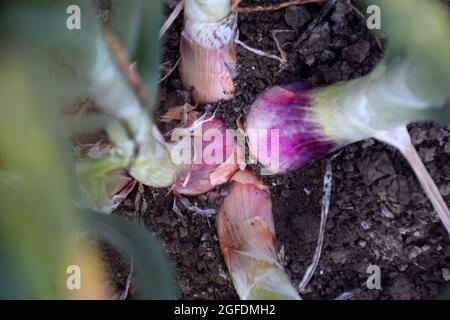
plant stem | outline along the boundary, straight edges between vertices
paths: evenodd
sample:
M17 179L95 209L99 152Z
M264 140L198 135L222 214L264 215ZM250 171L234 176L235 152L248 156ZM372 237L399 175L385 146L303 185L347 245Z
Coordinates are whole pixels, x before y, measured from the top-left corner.
M164 35L167 30L168 30L184 8L185 0L181 0L170 15L169 16L161 28L159 34L160 40Z
M109 47L111 54L124 78L128 84L134 92L136 97L138 98L142 108L148 104L149 100L148 94L144 85L140 77L134 68L130 67L131 63L129 59L125 50L121 44L118 38L114 33L107 29L105 29L103 34L106 41Z
M450 212L440 192L432 178L421 160L416 150L412 144L407 149L403 150L402 153L411 165L413 169L425 192L432 203L441 220L450 234Z
M95 100L100 113L110 116L114 120L106 128L109 138L114 146L116 153L121 159L129 161L127 168L132 177L142 183L156 187L166 187L172 184L175 176L175 170L165 146L157 141L157 137L159 133L153 123L150 113L145 108L149 101L149 97L138 74L131 68L127 55L116 36L106 29L101 35L100 31L95 41L94 52L89 72L90 94Z
M374 137L381 141L385 142L396 147L405 157L413 169L419 181L437 213L448 232L450 235L450 212L438 188L424 165L411 141L410 136L405 125L392 130L385 132L381 132L374 135Z
M426 73L419 73L425 69L417 60L409 57L395 59L391 61L385 60L366 76L346 82L341 82L330 86L313 89L309 95L318 107L314 109L313 121L319 123L325 135L342 146L372 137L374 133L390 130L417 121L432 120L436 119L437 115L441 115L449 92L441 92L437 95L423 89L420 93L416 88L424 81L421 76L425 77ZM433 76L429 74L427 80Z
M297 289L301 292L305 289L312 277L318 265L322 250L327 220L328 218L329 210L331 199L332 184L333 180L332 165L332 160L329 160L324 177L323 190L323 194L321 216L321 220L319 230L319 234L315 251L312 263L308 266L302 279Z

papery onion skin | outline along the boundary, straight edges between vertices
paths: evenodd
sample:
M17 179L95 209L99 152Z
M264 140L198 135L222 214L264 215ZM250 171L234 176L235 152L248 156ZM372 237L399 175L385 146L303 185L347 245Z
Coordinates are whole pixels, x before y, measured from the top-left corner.
M241 299L245 300L278 299L292 299L297 300L301 299L298 293L285 273L279 260L272 211L272 206L269 189L252 173L248 171L238 171L231 180L233 182L217 216L217 230L222 253L235 287Z
M185 16L185 23L180 44L180 76L185 89L189 90L194 88L196 93L196 98L199 103L203 104L216 102L220 100L228 100L234 98L234 84L233 80L236 74L237 54L235 40L237 33L237 15L232 13L221 21L212 23L200 23Z
M263 91L252 104L246 122L246 129L250 151L263 166L269 167L270 158L264 155L272 155L272 144L278 142L279 150L278 149L279 162L278 167L270 170L275 174L281 174L301 168L310 161L321 157L331 152L339 147L339 142L332 140L324 134L321 126L315 118L314 100L307 95L314 88L299 82L287 85L274 86ZM278 130L279 141L272 141L271 130Z
M234 44L229 44L225 47L216 49L203 48L191 42L183 36L181 42L181 54L182 58L180 66L180 71L182 82L186 90L195 89L197 96L196 96L198 103L202 104L213 103L222 100L231 100L234 96L234 84L233 79L235 74L236 64L236 56Z
M213 184L211 180L211 174L231 156L234 150L234 143L231 139L227 139L226 130L224 123L220 118L215 117L211 119L204 121L198 130L201 134L200 138L205 137L205 133L209 130L216 130L220 133L222 138L221 141L204 141L197 145L195 142L195 137L191 136L191 142L195 158L192 160L193 164L181 164L177 166L177 177L171 189L174 193L191 196L203 194L213 189L216 185ZM204 154L206 147L211 148L216 145L218 150L221 148L222 152L221 156L223 160L221 163L208 164L204 158L205 154ZM237 164L230 164L229 171L234 172L238 169ZM202 162L197 164L198 156L202 155Z

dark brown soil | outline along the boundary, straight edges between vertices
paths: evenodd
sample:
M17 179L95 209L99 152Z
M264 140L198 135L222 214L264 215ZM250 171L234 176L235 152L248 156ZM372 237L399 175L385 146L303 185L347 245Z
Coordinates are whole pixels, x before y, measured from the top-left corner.
M349 290L361 288L362 292L356 299L432 299L437 297L449 279L450 243L445 230L406 162L397 151L381 143L369 140L346 147L333 162L334 175L332 201L323 250L319 265L303 297L307 299L331 299ZM239 47L239 60L236 99L207 107L216 110L230 128L235 128L235 121L241 115L245 115L256 94L270 85L298 80L304 80L316 84L327 84L360 76L370 71L382 57L381 36L368 33L360 16L351 8L339 2L335 5L308 5L267 13L241 14L239 18L240 40L253 47L275 54L278 50L271 36L272 29L291 30L280 34L279 38L289 57L288 66L281 71L277 60L257 56ZM166 252L176 271L175 275L181 298L192 299L238 299L222 259L214 225L216 219L193 214L179 205L184 218L179 217L172 209L174 195L167 195L167 190L146 189L143 198L137 201L140 208L136 214L135 191L120 209L128 216L141 219L164 243ZM299 282L315 251L320 217L321 194L326 158L289 175L263 178L271 188L277 236L285 255L286 269L295 285ZM445 198L450 204L450 129L428 124L417 124L410 127L413 140L422 158ZM190 99L188 93L183 91L177 70L161 86L161 101L159 114ZM180 17L164 37L163 58L169 70L179 58L178 48L181 29ZM189 199L200 207L218 209L226 190L225 186L206 195ZM382 290L366 289L367 268L371 263L381 267ZM122 262L113 263L110 268L119 289L123 289L127 276L127 271ZM244 7L260 1L243 1Z

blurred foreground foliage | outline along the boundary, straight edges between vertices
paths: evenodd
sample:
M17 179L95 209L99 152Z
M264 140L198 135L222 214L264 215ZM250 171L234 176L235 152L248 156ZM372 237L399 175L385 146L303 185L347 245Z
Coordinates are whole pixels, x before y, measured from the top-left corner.
M79 187L70 142L71 133L61 116L63 107L70 106L89 95L90 84L88 76L96 52L92 49L102 30L91 1L49 1L3 1L0 7L0 32L1 36L0 57L0 298L23 299L112 298L112 288L108 288L104 269L95 249L85 244L84 238L94 236L106 240L123 250L134 263L140 298L173 299L175 294L168 264L158 241L143 226L115 215L104 215L90 209ZM150 94L155 100L158 75L158 30L160 23L160 2L133 0L125 3L135 11L117 11L112 22L131 23L136 41L128 41L127 46L132 54L150 54L140 66ZM66 27L67 7L72 4L80 5L82 15L82 30L69 31ZM67 268L73 264L81 267L81 290L70 291L66 286ZM112 120L99 117L86 126L82 121L72 126L81 132L102 128ZM141 28L146 28L147 38L143 43L137 43L142 37ZM149 16L144 22L143 14Z
M407 54L415 61L415 73L411 77L416 82L414 87L418 93L440 96L445 93L450 98L450 8L442 0L357 0L363 12L367 7L373 5L379 5L381 12L381 26L388 39L386 55L387 61L400 56ZM442 110L430 115L434 121L444 124L450 124L450 99Z

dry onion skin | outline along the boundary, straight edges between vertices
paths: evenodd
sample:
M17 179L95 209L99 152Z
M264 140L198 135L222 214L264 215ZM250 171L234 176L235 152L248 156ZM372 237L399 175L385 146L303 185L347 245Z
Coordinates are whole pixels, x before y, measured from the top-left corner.
M183 85L188 90L195 89L198 102L203 104L216 102L220 100L228 100L233 98L234 88L233 79L236 73L237 54L235 40L238 31L237 24L237 15L231 12L231 5L230 0L187 0L185 4L184 19L184 29L181 40L180 49L180 74Z
M221 249L229 272L239 297L243 300L268 300L272 299L283 300L297 300L301 299L297 291L292 285L279 260L277 247L269 188L262 183L254 174L248 171L238 171L231 180L232 184L217 216L217 228Z

